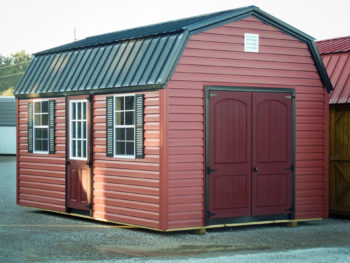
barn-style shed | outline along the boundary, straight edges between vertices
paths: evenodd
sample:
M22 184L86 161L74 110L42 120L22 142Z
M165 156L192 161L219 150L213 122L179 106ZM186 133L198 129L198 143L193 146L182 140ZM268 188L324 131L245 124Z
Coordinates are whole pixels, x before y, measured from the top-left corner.
M72 214L164 231L221 226L257 222L283 222L325 218L328 214L328 94L332 86L312 38L254 6L241 8L91 37L52 49L37 53L15 90L17 99L18 149L18 168L17 201L19 205Z
M319 41L317 43L321 56L334 88L330 95L330 182L329 205L330 213L336 215L345 215L350 216L350 131L349 127L350 121L350 37L343 37Z

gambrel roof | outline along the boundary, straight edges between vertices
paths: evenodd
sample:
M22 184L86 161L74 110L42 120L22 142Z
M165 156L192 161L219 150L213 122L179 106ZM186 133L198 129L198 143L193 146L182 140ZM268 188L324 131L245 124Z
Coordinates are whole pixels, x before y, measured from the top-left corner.
M334 88L330 95L330 104L341 104L350 103L350 36L346 37L342 37L319 41L317 43L318 48L321 54L321 56Z
M254 6L250 6L242 8L235 9L142 27L95 36L37 53L15 89L16 97L37 96L47 96L86 93L104 93L128 90L164 88L170 79L190 36L217 26L239 20L250 16L254 16L271 25L299 39L307 44L321 78L328 91L332 91L332 86L312 37L283 22Z

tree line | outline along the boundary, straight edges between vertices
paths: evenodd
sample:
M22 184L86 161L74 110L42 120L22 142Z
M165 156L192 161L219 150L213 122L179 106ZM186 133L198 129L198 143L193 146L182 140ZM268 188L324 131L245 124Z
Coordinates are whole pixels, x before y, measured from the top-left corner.
M32 55L28 54L24 51L20 51L16 53L9 56L4 56L0 55L0 96L12 96L14 88L18 82L25 71L29 64L32 59Z

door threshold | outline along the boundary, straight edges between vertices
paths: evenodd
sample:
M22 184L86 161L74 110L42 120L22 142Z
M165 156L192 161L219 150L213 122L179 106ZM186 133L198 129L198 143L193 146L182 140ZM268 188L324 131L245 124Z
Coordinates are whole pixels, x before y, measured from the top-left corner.
M67 208L67 213L74 214L89 216L90 216L90 211L88 210L83 210L71 208Z

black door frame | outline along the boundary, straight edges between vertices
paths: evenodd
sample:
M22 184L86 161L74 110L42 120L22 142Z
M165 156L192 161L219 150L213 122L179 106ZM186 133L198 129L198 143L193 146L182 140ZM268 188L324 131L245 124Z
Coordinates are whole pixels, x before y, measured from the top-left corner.
M272 88L250 87L219 86L205 86L205 165L204 169L205 175L205 212L204 217L205 221L205 225L228 224L241 223L256 222L260 221L283 220L291 220L295 219L295 89L289 88ZM209 202L209 175L206 168L210 165L209 153L210 149L209 138L209 128L210 96L210 91L219 91L242 92L288 93L291 94L292 104L292 182L291 184L292 190L291 194L292 210L290 215L277 215L255 216L240 217L230 218L210 219Z

